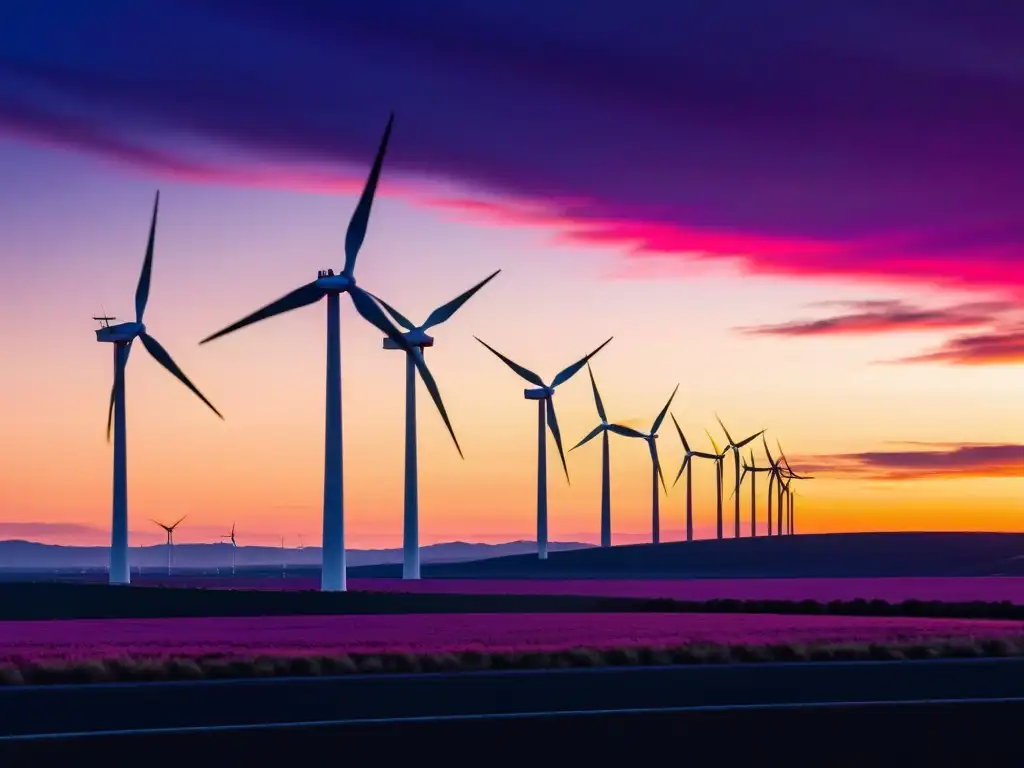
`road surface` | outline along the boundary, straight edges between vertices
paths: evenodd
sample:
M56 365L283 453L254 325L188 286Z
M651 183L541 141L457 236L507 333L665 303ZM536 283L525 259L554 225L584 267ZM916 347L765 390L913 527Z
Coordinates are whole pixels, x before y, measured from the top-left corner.
M127 730L463 716L734 706L968 699L1010 699L1024 696L1024 659L973 659L895 662L806 663L613 668L465 673L255 679L189 682L0 687L0 738L23 735Z

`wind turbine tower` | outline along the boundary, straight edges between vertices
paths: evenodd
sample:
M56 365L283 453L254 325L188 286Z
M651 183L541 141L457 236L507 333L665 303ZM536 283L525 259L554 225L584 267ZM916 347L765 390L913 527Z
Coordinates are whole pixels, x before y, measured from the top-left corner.
M753 450L751 448L750 455L750 461L749 465L744 459L743 466L743 470L736 488L733 494L737 494L741 487L743 478L750 474L751 497L751 537L756 537L756 473L771 471L770 467L757 467L754 460ZM770 520L769 522L769 533L770 531Z
M323 530L321 591L344 591L346 587L346 564L344 540L344 515L343 454L341 398L340 294L347 294L357 312L410 356L439 412L458 451L462 454L436 384L420 353L394 325L372 295L357 285L354 271L359 251L365 238L372 206L393 122L392 114L385 130L371 170L346 232L345 245L345 263L340 275L330 269L318 271L318 278L199 342L205 343L265 319L327 299L327 323Z
M537 535L539 559L546 560L548 556L547 474L547 466L545 425L549 428L556 445L568 483L569 478L558 425L552 399L557 387L571 379L588 361L610 342L610 338L592 352L558 373L549 386L535 373L506 357L477 337L473 337L522 378L537 388L524 390L525 399L538 401L538 462L537 485Z
M715 413L715 417L726 436L728 442L724 451L733 453L735 486L733 493L734 499L734 538L740 538L741 534L740 525L740 494L741 470L740 466L741 460L741 449L759 436L763 434L765 429L738 442L734 441L721 419Z
M105 316L93 318L101 323L101 327L95 331L97 342L113 344L114 354L114 379L108 408L107 439L109 443L113 425L113 487L110 562L108 579L111 584L130 584L130 572L128 558L127 448L126 443L126 401L125 368L135 339L139 339L149 354L204 402L218 417L223 418L219 411L207 400L177 365L163 346L149 334L143 320L149 297L159 200L158 191L154 203L146 252L135 295L136 321L110 325L117 318Z
M772 526L773 486L776 485L781 489L782 477L782 469L780 464L773 457L767 445L766 439L762 436L763 445L769 464L768 470L769 474L767 532L769 537L773 535ZM779 501L779 505L778 514L780 518L780 536L781 534L781 491L778 491Z
M167 575L170 576L172 571L173 557L174 537L173 539L174 532L177 527L188 515L180 517L176 522L169 526L154 520L151 521L166 531L167 563Z
M693 451L690 447L675 417L671 414L672 419L684 449L684 457L678 473L675 480L674 485L678 482L685 469L686 472L686 541L693 541L692 487L692 459L696 457L714 460L719 458L711 454Z
M601 547L611 547L611 541L610 463L609 448L609 433L613 433L628 437L643 437L642 433L628 427L609 423L606 414L603 403L592 372L591 366L587 362L587 367L592 387L596 407L600 423L578 443L572 448L570 452L582 446L598 435L602 434L602 486L601 509Z
M715 462L716 484L717 526L717 539L724 539L723 520L723 486L724 476L723 461L729 449L720 450L716 442L709 432L705 428L705 432L712 444L714 453L711 457Z
M667 494L657 449L656 441L660 427L678 390L679 384L677 384L665 405L655 419L649 432L637 435L646 441L652 464L652 543L660 544L660 497L658 485L660 480L662 488Z
M235 577L236 571L236 555L237 545L235 535L235 523L233 522L230 534L220 537L223 539L227 539L230 541L231 551L231 575Z
M406 353L405 444L404 509L403 538L403 578L413 580L420 579L420 564L418 498L418 469L416 413L416 374L414 356ZM434 310L422 325L416 325L382 299L373 296L391 315L396 322L405 329L404 339L422 357L426 347L433 347L434 339L425 331L447 321L477 292L501 271L497 270L486 278L454 299ZM403 349L389 337L383 338L383 348L390 350Z

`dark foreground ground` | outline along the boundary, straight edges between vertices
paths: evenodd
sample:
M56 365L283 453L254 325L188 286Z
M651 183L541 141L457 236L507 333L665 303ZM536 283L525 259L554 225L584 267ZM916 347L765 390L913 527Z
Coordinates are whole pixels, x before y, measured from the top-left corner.
M165 587L110 586L106 584L54 582L0 582L0 621L141 618L227 617L363 614L546 613L769 613L799 615L892 616L931 618L1000 619L1024 620L1024 604L982 601L960 602L909 600L891 603L883 600L739 600L733 599L687 600L660 598L535 594L358 592L326 593L313 590L278 591L269 589L202 589L200 580L192 579L192 587Z
M446 765L474 765L500 754L502 764L521 761L529 765L608 764L622 760L650 760L681 753L691 765L935 765L1022 764L1024 745L1017 737L1024 699L1004 697L1022 692L1023 663L1013 661L905 662L871 665L800 666L542 673L392 679L388 688L382 679L177 685L176 690L119 686L106 689L0 690L0 711L15 715L5 729L37 736L0 737L0 759L4 766L77 764L160 765L200 760L202 764L267 764L296 755L337 755L339 759L422 761L425 754L442 757ZM157 723L170 730L125 730ZM121 731L99 731L114 724Z

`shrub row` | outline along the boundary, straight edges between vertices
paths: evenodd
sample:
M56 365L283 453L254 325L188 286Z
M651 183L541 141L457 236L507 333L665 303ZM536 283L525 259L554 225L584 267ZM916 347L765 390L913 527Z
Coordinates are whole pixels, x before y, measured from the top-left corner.
M332 656L262 656L250 658L230 658L214 654L190 658L123 658L56 662L37 661L0 665L0 685L175 681L283 676L332 676L337 675L436 672L468 672L494 670L560 669L577 667L652 666L743 663L830 661L897 661L954 658L1005 657L1024 656L1024 637L975 640L952 640L917 643L872 644L688 645L670 648L575 649L555 652L486 652L347 654Z

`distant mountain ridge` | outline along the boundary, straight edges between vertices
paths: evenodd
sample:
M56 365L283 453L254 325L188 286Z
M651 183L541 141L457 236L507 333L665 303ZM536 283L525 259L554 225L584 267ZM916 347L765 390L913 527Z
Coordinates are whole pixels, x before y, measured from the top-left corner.
M0 570L48 570L107 567L109 560L109 548L102 546L65 546L18 540L0 541ZM456 541L425 546L421 549L421 561L425 563L455 563L536 552L536 542L518 541L495 544ZM278 566L284 563L290 566L319 565L321 561L321 547L285 548L266 546L238 546L236 553L236 565L240 567L255 566ZM222 568L231 566L231 546L223 543L207 544L174 544L174 566L180 568ZM348 549L347 554L348 566L369 566L402 563L402 551L399 547L386 549ZM167 545L157 545L129 548L129 561L131 566L145 569L167 567ZM589 548L594 545L577 542L556 542L548 544L551 551L562 551Z

